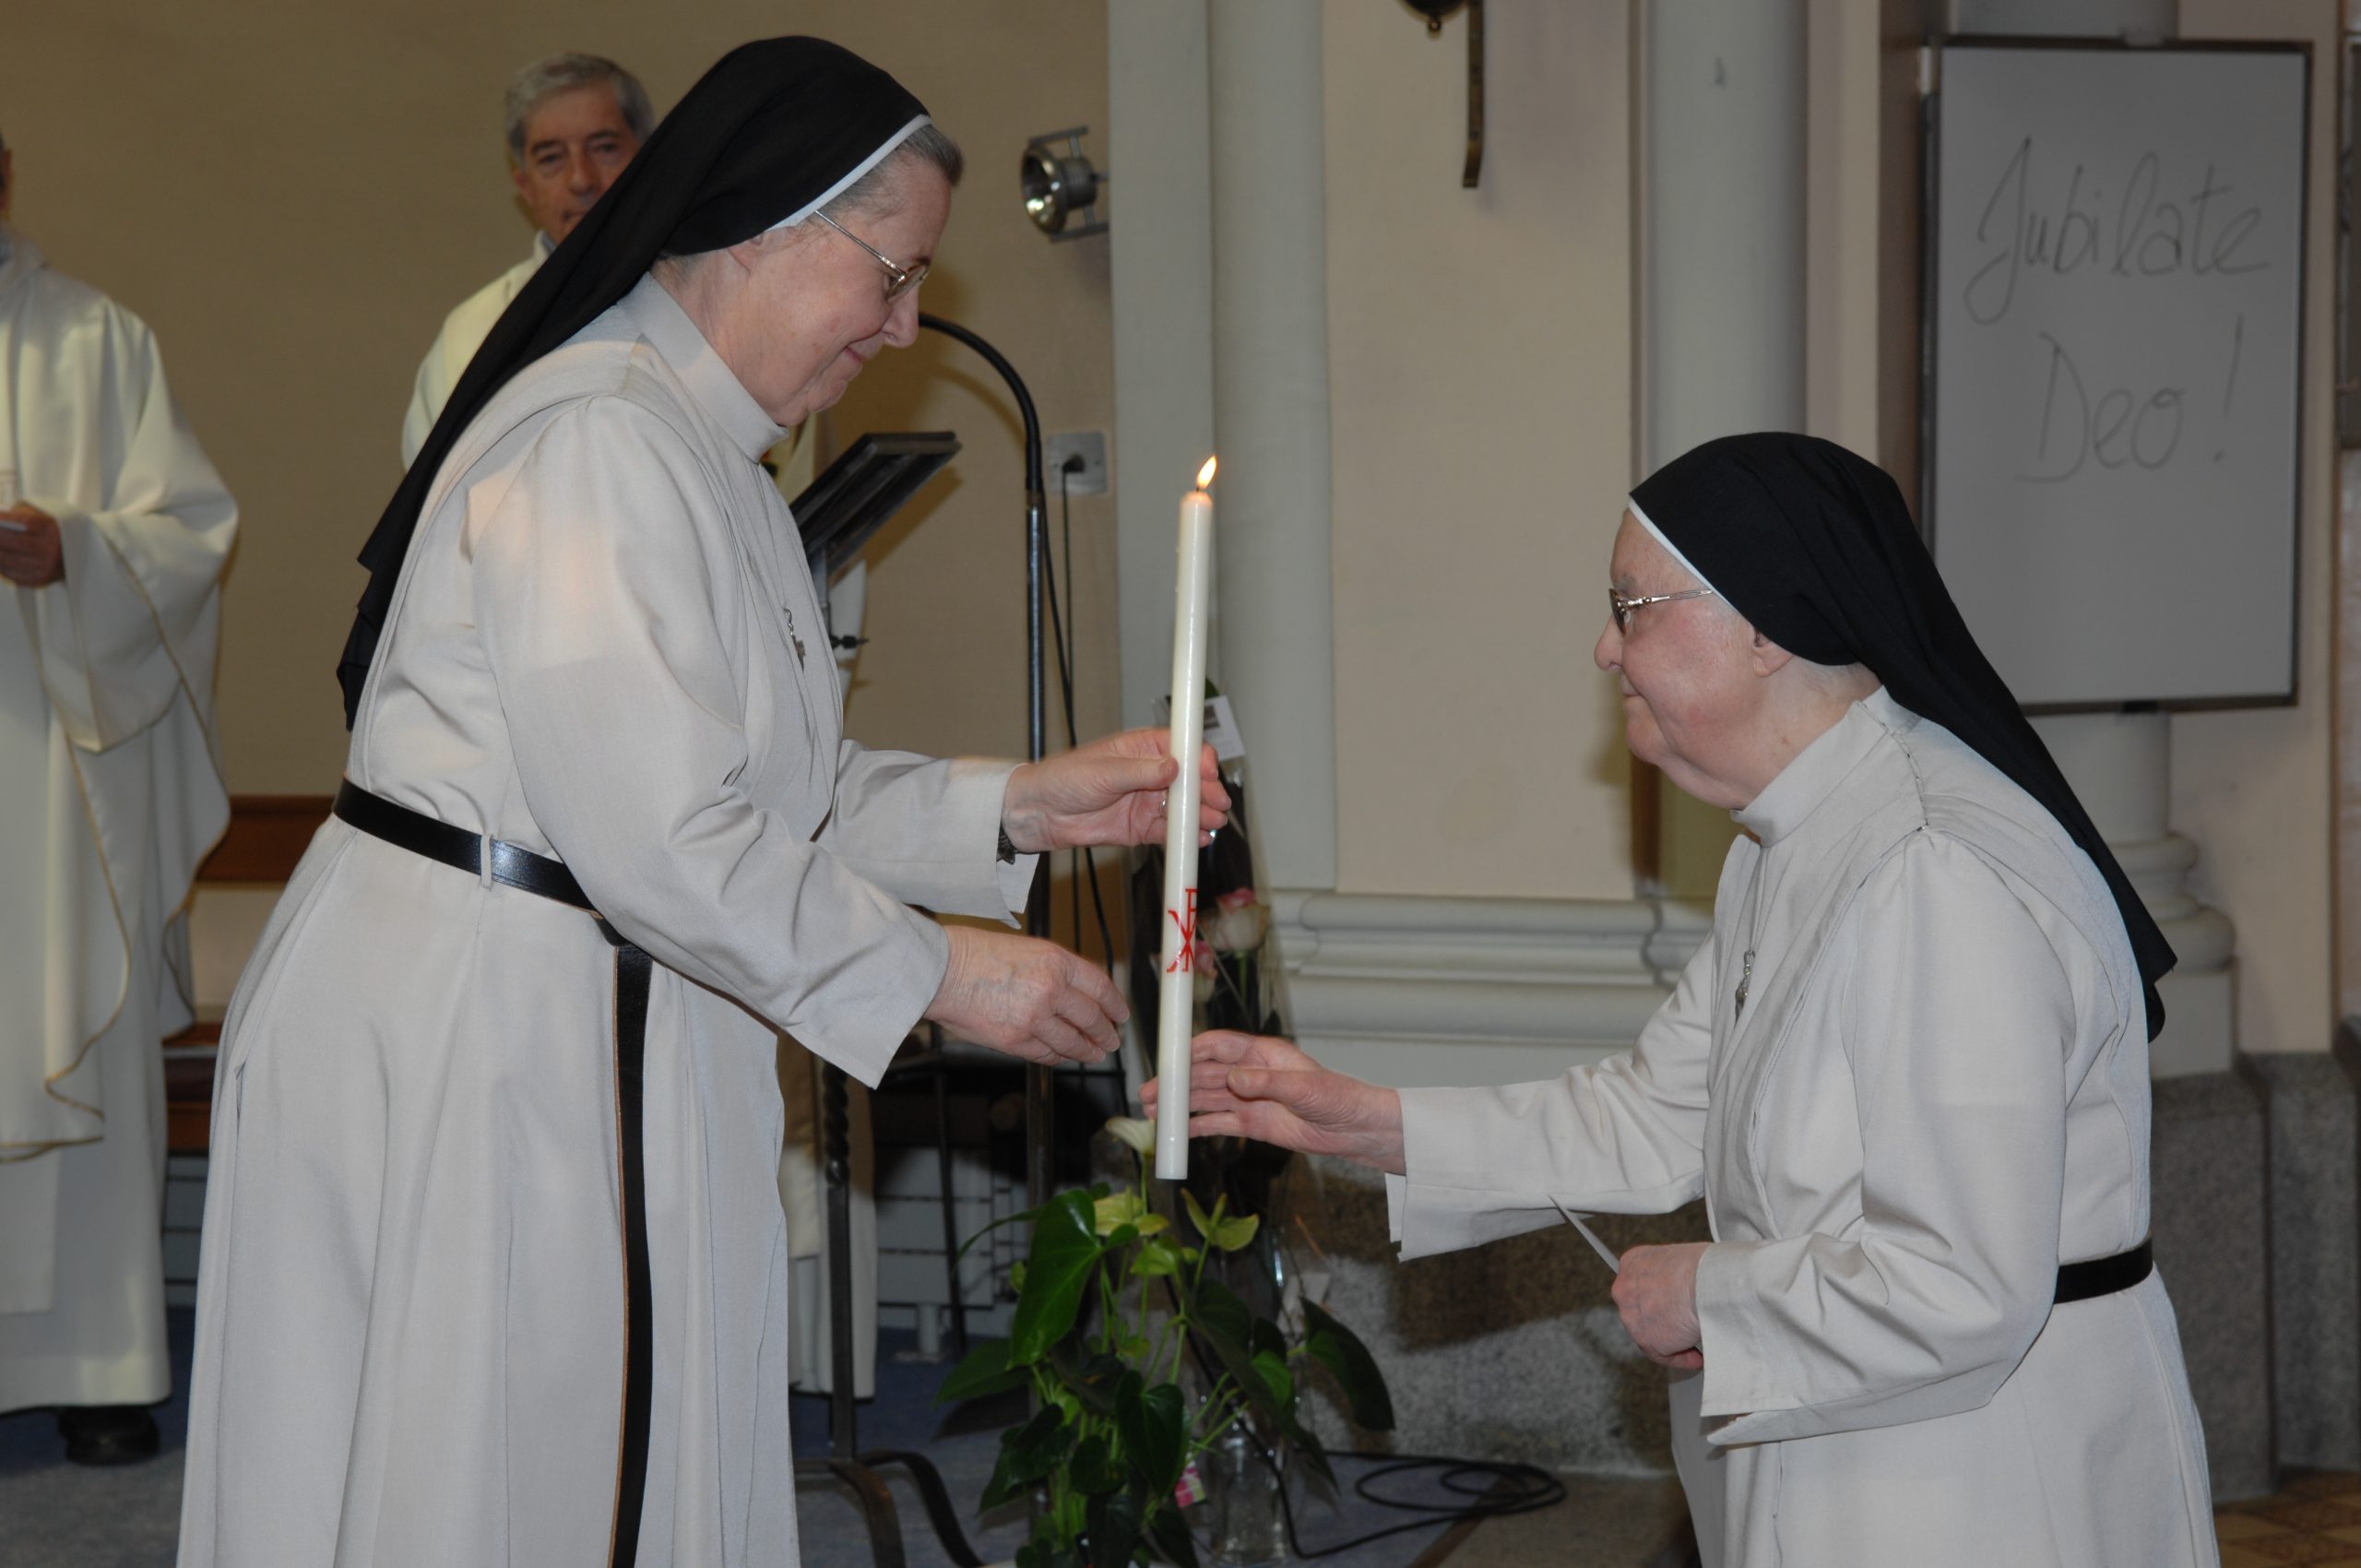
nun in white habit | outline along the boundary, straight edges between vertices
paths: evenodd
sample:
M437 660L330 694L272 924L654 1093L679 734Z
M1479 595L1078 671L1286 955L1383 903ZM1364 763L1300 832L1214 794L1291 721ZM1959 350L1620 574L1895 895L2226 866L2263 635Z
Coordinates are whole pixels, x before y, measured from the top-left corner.
M959 155L891 77L830 43L789 38L742 46L709 71L511 306L469 369L363 556L375 571L343 668L354 725L346 783L239 984L219 1055L180 1561L187 1568L268 1565L780 1565L797 1558L789 1409L788 1243L776 1181L783 1121L773 1043L782 1028L871 1085L920 1017L1031 1061L1098 1058L1124 1011L1106 975L1045 942L934 922L911 907L1006 920L1021 905L1037 853L1073 843L1134 843L1162 831L1157 796L1176 774L1158 734L1136 731L1027 767L867 751L841 737L837 680L792 519L757 462L788 424L831 404L873 354L912 339L919 285L945 222Z
M1192 1127L1351 1158L1384 1171L1402 1256L1440 1253L1592 1212L1659 1213L1703 1196L1714 1241L1627 1252L1614 1294L1638 1347L1693 1380L1718 1463L1684 1468L1709 1567L2195 1568L2216 1562L2204 1453L2166 1291L2149 1257L2149 1040L2163 1016L2152 985L2173 956L1958 615L1888 477L1826 441L1769 434L1717 440L1675 461L1636 491L1612 552L1611 614L1595 657L1620 683L1631 751L1742 825L1718 885L1713 931L1631 1051L1550 1081L1494 1089L1388 1090L1326 1070L1286 1041L1224 1033L1199 1037L1192 1079Z

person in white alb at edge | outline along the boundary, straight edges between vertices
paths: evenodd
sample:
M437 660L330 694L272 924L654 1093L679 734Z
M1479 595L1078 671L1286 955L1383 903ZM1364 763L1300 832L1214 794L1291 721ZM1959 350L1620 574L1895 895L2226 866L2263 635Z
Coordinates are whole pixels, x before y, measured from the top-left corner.
M1682 1465L1707 1568L2200 1568L2216 1562L2206 1463L2168 1298L2149 1254L2149 1041L2163 1017L2153 986L2173 955L2055 766L1959 618L1890 478L1849 451L1801 435L1724 437L1677 459L1634 492L1612 552L1611 613L1595 657L1620 683L1631 752L1745 826L1722 872L1712 932L1631 1052L1550 1081L1494 1089L1389 1090L1329 1071L1287 1041L1224 1033L1199 1037L1192 1075L1192 1132L1249 1135L1382 1170L1401 1255L1423 1257L1596 1212L1659 1213L1703 1196L1714 1241L1627 1252L1613 1293L1636 1345L1686 1377L1686 1409L1718 1457Z
M530 253L450 312L418 370L402 427L401 452L405 467L414 460L460 376L495 322L546 259L626 166L653 128L654 117L648 95L635 77L610 59L576 53L561 53L532 63L517 72L505 94L505 136L511 178L520 205L536 226Z
M54 1405L69 1458L96 1465L146 1457L159 1447L149 1405L171 1392L159 1232L166 1141L160 1038L192 1021L184 913L197 865L229 821L212 707L221 576L237 528L237 508L176 408L149 328L97 290L50 268L38 246L0 221L0 1411ZM13 154L0 148L0 220L13 204Z

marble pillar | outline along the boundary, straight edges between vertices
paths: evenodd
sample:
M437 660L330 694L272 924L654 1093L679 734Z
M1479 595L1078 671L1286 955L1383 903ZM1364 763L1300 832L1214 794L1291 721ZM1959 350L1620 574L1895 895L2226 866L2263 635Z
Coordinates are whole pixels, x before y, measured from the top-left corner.
M1257 842L1269 885L1293 890L1335 886L1335 756L1330 536L1330 463L1322 34L1319 6L1253 0L1208 0L1206 24L1211 167L1214 439L1219 456L1216 666L1250 749Z
M2167 1015L2165 1028L2151 1044L2152 1073L2161 1078L2229 1070L2234 1054L2233 928L2225 914L2201 904L2188 889L2188 877L2200 858L2197 845L2168 828L2170 719L2152 712L2038 717L2032 722L2179 957L2177 967L2158 986Z
M1640 8L1643 65L1640 171L1643 239L1639 287L1642 328L1640 477L1714 436L1768 429L1800 430L1806 423L1806 30L1804 0L1657 0ZM1735 828L1726 813L1702 805L1659 778L1661 817L1655 892L1709 898Z

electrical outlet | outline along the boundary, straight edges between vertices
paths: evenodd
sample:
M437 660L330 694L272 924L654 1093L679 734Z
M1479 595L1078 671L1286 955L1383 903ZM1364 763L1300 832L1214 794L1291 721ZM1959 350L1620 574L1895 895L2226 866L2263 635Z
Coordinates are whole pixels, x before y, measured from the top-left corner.
M1044 442L1045 487L1049 495L1056 497L1063 485L1064 493L1076 496L1107 494L1109 485L1105 433L1093 431L1047 435ZM1082 467L1062 475L1062 471L1072 459L1079 457Z

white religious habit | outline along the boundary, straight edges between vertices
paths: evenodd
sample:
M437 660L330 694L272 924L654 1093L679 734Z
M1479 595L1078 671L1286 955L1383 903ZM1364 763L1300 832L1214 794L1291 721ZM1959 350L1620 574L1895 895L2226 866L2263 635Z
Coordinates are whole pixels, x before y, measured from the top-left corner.
M563 349L523 370L473 422L429 496L356 721L347 771L355 784L446 823L564 860L609 923L656 959L646 1035L643 1142L653 1306L653 1410L636 1562L643 1568L792 1564L797 1528L788 1424L789 1241L777 1184L782 1118L775 1044L781 1029L872 1086L941 983L948 939L914 908L1008 920L1021 907L1034 857L1002 866L994 854L1009 766L866 751L841 737L838 682L791 517L756 460L781 434L670 296L647 279ZM241 981L225 1031L215 1111L180 1562L184 1565L481 1563L570 1568L609 1560L627 1330L619 1217L613 948L585 912L416 855L330 819L299 867Z
M413 463L451 395L456 384L504 310L531 279L554 247L545 232L536 232L530 254L452 309L418 369L401 433L401 456L405 469Z
M0 1408L151 1403L170 1393L160 1248L165 1124L160 1039L191 1022L182 918L198 862L227 826L228 808L212 717L220 577L236 528L236 507L172 402L148 327L94 289L51 270L31 241L0 228L0 469L12 470L23 498L58 519L65 576L41 589L0 583Z
M789 1208L797 1330L790 1355L795 1387L825 1394L832 1384L829 1311L821 1122L817 1108L817 1064L797 1041L784 1037L779 1044L781 1085L788 1119L778 1175L780 1196ZM405 468L414 462L459 378L499 318L555 247L545 232L536 232L530 254L451 311L417 372L401 429L401 454ZM874 1387L877 1258L875 1201L865 1095L857 1086L852 1089L853 1150L852 1259L858 1396L869 1397ZM790 430L769 455L777 489L791 501L814 477L813 443ZM831 619L837 629L858 636L866 565L858 562L831 593ZM837 659L848 673L852 656L847 649Z
M2116 907L2094 865L2036 802L1949 732L1902 709L1880 690L1855 705L1746 807L1717 891L1713 932L1631 1052L1548 1082L1493 1089L1403 1091L1406 1176L1387 1183L1403 1256L1423 1256L1555 1223L1561 1210L1660 1213L1703 1194L1714 1241L1698 1268L1703 1410L1722 1455L1729 1568L1818 1568L1906 1562L1929 1568L2185 1568L2216 1562L2203 1445L2164 1280L2053 1308L2058 1265L2129 1251L2149 1233L2149 1071L2142 987Z

